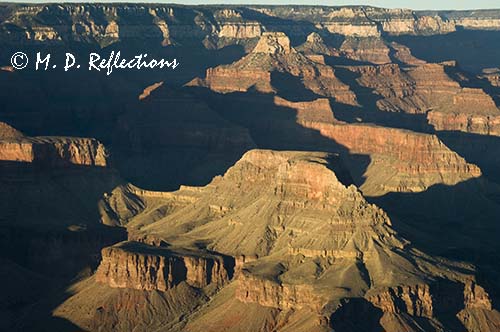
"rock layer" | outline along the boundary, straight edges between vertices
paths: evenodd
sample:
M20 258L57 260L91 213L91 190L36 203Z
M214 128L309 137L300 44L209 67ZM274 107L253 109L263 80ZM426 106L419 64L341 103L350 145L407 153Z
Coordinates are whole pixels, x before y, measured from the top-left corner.
M394 113L401 112L412 114L427 114L427 121L436 131L450 130L489 135L498 135L500 112L491 96L486 93L483 89L462 87L463 82L452 79L451 74L459 78L462 74L454 62L438 64L416 64L411 67L401 67L396 64L390 64L378 66L368 66L348 67L347 69L360 76L355 80L363 87L369 88L377 97L368 96L364 91L358 98L376 98L375 105L381 111Z
M177 251L143 244L135 242L125 242L102 250L102 261L96 273L96 281L104 283L113 288L128 288L142 290L156 290L165 291L182 282L197 288L202 288L210 284L220 287L232 277L234 264L224 260L222 256L211 255L187 251Z
M105 167L107 164L107 154L103 145L95 139L84 138L46 137L37 137L33 138L24 138L13 140L4 140L0 141L0 160L26 162L39 165L52 166L65 165L70 164L86 166L96 166Z

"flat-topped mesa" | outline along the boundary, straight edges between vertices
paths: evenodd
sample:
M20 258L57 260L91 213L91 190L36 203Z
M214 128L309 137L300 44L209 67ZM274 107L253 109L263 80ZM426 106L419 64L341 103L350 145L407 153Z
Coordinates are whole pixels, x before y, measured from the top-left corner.
M0 160L32 163L33 165L48 166L58 166L77 165L106 167L108 163L108 155L103 144L95 139L91 138L59 137L14 137L16 138L0 139Z
M102 260L96 273L96 281L107 285L113 288L126 288L142 290L154 290L165 291L184 281L194 288L202 288L209 285L222 286L233 276L234 261L226 257L200 252L185 250L180 250L151 246L143 243L133 242L123 242L111 247L103 248L102 253Z
M261 53L274 55L279 54L287 54L293 51L290 45L290 41L288 37L285 33L281 32L264 32L261 37L255 48L253 49L252 53Z

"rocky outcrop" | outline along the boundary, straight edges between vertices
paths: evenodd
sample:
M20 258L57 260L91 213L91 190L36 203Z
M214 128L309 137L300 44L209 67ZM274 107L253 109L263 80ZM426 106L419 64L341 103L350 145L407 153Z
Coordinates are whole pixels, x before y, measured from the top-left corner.
M162 86L164 82L162 81L153 84L145 88L141 94L139 95L138 99L141 100L145 99L150 96L151 93L155 90Z
M96 281L104 283L113 288L127 288L143 290L156 290L165 291L182 282L186 283L196 288L202 288L210 284L220 287L232 277L234 265L221 256L200 253L184 250L173 250L166 248L156 247L136 242L125 242L102 250L102 261L96 273Z
M208 69L205 79L196 79L190 82L187 86L204 86L221 93L238 92L248 91L252 88L264 93L275 93L279 90L291 89L288 82L282 79L275 82L274 75L292 76L301 80L306 91L293 90L296 95L307 94L307 89L312 91L321 96L330 97L343 104L355 104L356 96L350 91L348 86L336 78L333 68L312 60L291 47L289 38L282 32L264 33L252 52L241 59L231 64Z
M206 80L194 80L188 84L191 85L202 85L210 87L213 91L222 92L245 92L251 88L254 87L262 92L272 92L273 89L270 83L271 81L271 74L268 72L257 72L251 69L249 70L235 70L217 67L218 68L209 68L206 72Z
M275 33L271 33L267 32L262 35L259 41L256 46L253 50L252 53L260 53L273 55L284 54L289 54L292 50L289 39L285 34L281 32Z
M500 30L500 18L484 18L480 19L472 17L462 18L457 18L454 22L457 27L459 27L470 30Z
M399 314L400 313L406 313L412 316L432 318L433 316L433 301L429 285L423 284L424 285L401 286L387 289L386 291L369 297L368 300L375 306L380 309L385 313Z
M426 63L424 60L419 59L412 55L410 48L406 46L393 42L391 44L390 42L390 47L394 53L393 55L394 59L391 60L396 61L397 61L407 65L422 65Z
M218 34L219 37L232 38L240 39L251 38L258 38L262 33L262 25L256 22L254 23L235 24L225 23L222 25Z
M308 35L305 43L297 47L297 50L309 56L313 55L317 56L318 55L325 55L329 56L334 54L336 52L332 48L327 45L326 44L320 34L316 32L312 32L312 33Z
M304 284L300 285L285 284L281 284L271 280L267 280L247 274L243 273L237 277L237 287L235 293L236 298L240 301L246 303L257 303L263 306L284 309L294 309L294 310L306 308L318 312L320 311L326 300L317 294L310 285Z
M500 87L500 69L496 68L492 69L489 69L483 70L483 74L480 77L485 79L489 81L491 85L496 87Z
M381 309L386 316L402 314L420 318L432 319L446 313L453 312L469 331L479 331L483 330L490 331L495 330L495 326L498 326L500 314L493 310L489 296L482 287L478 286L474 281L467 281L463 284L454 284L441 281L434 282L436 283L393 287L379 292L375 294L369 294L366 298L376 307ZM462 295L458 290L463 289Z
M402 18L394 17L392 19L384 20L381 19L382 29L385 32L395 35L410 34L415 35L438 34L447 34L456 31L456 23L445 19L437 15L433 16L420 16L414 17L403 15L407 17ZM407 10L406 14L409 14Z
M410 167L398 170L412 173L426 170L441 170L445 172L456 172L463 175L478 176L481 174L479 168L474 165L466 163L459 155L448 148L435 135L422 134L404 130L381 127L366 125L338 125L316 124L312 123L307 125L318 130L324 135L345 146L354 153L381 154L388 157L397 158L402 162L413 162L415 166L407 165Z
M488 293L484 289L484 288L472 281L465 284L464 291L464 302L465 308L470 309L476 308L479 309L492 310L492 304Z
M94 139L88 138L47 137L35 137L31 138L23 137L22 138L8 139L0 140L0 160L26 162L38 165L47 166L61 166L70 164L86 166L96 166L103 167L107 166L107 160L108 156L105 148L101 143Z
M218 28L217 36L220 38L228 38L237 40L259 38L262 34L264 30L262 23L254 20L249 20L245 18L241 11L234 9L225 9L215 10L213 14L217 22Z
M191 205L195 209L184 217L182 212L191 206L181 208L149 225L148 231L136 230L137 235L144 234L151 234L164 239L165 232L162 227L171 218L176 218L170 234L184 234L186 229L190 229L193 237L203 233L211 239L209 249L235 257L259 257L284 251L295 256L307 251L321 257L323 252L339 252L339 256L354 258L359 256L358 249L370 247L367 243L359 243L357 247L349 244L347 238L353 235L353 229L360 228L355 238L360 240L365 235L371 238L371 232L389 232L386 228L390 221L383 211L367 203L353 185L345 187L331 170L326 167L325 160L336 157L319 153L275 152L264 150L251 150L234 167L230 168L222 178L216 177L209 186L203 188L197 194L199 200ZM309 235L305 228L313 229L316 224L315 241L308 241ZM331 222L326 224L321 223L321 215L327 215ZM248 228L246 215L252 215L253 226ZM336 164L339 176L344 177L341 164ZM223 192L233 192L233 196L214 194ZM396 241L391 245L400 246L400 242ZM193 214L198 216L194 219L187 216ZM155 212L148 208L148 214ZM139 214L136 219L141 220Z
M354 37L348 37L342 44L339 49L339 55L346 58L364 63L383 64L391 63L390 55L390 49L382 39L377 37L362 38Z
M19 131L14 128L3 122L0 122L0 140L13 139L23 138L21 137L25 136Z

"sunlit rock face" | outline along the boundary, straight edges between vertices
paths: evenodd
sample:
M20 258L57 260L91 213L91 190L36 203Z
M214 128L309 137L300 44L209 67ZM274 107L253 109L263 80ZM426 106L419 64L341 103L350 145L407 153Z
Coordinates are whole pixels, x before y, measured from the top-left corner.
M160 6L156 5L130 4L126 6L85 4L75 5L49 4L45 5L21 5L8 8L4 26L4 35L11 40L36 41L62 43L72 41L94 42L104 47L124 39L143 38L155 40L164 47L195 38L216 41L206 44L223 46L238 40L246 43L253 39L258 38L266 31L279 31L279 26L298 32L302 30L307 33L304 27L292 27L288 20L301 20L330 33L349 37L366 38L379 38L382 34L399 35L431 35L452 33L459 29L474 30L500 30L500 19L495 13L479 12L446 13L430 12L415 12L408 10L365 7L340 8L330 7L313 7L306 9L295 10L286 6L267 7L249 6L242 8L222 8L216 7L203 9L182 7L171 5ZM54 25L50 17L58 17L58 25Z
M107 166L107 161L108 155L104 146L96 140L91 138L57 137L27 137L12 127L4 123L0 123L0 160L5 161L24 162L47 166L67 165L71 164L85 166L96 166L103 167Z

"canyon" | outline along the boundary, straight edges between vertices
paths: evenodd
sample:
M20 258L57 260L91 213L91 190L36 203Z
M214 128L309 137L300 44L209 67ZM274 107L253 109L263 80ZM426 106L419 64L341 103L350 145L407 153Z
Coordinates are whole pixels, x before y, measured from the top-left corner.
M4 4L0 4L0 247L0 280L7 288L0 302L0 331L214 331L279 331L492 332L500 330L498 244L500 201L500 47L500 10L464 11L418 11L360 6L187 6L164 4ZM78 57L98 50L107 53L120 51L124 58L147 51L149 57L176 58L182 64L174 71L117 71L108 77L91 72L17 70L10 66L10 55L21 50L30 56L42 48L50 50L56 59L69 50Z

